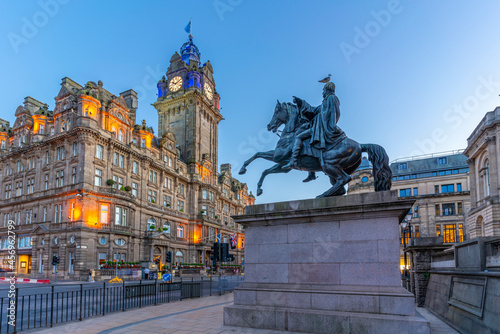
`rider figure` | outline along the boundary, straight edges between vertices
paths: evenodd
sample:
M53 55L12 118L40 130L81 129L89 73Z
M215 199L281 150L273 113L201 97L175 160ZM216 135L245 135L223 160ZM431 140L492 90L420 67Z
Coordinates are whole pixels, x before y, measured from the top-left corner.
M307 102L294 96L293 102L297 104L302 115L314 115L312 122L312 126L296 135L290 162L281 168L285 169L290 169L297 166L297 160L301 150L304 140L311 137L311 147L318 149L322 152L329 148L333 147L345 138L345 133L336 125L340 116L339 100L335 94L335 85L332 81L325 84L323 91L323 101L321 105L315 108L311 107ZM323 166L323 160L321 154L321 163Z

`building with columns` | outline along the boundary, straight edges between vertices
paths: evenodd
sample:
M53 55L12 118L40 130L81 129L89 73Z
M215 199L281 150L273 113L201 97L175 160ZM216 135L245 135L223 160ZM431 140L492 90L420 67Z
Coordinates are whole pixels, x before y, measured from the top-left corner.
M499 179L500 172L499 168L500 150L500 106L495 109L487 113L474 130L467 140L468 144L464 153L467 157L470 170L470 187L471 209L468 215L467 222L471 238L496 236L500 236L500 194L499 190L500 186Z
M191 37L172 57L166 75L158 82L158 99L154 104L159 116L158 137L145 121L137 122L138 102L136 91L130 90L115 95L104 88L103 83L90 81L83 85L64 77L52 111L47 104L28 96L16 110L14 124L0 120L0 266L8 267L8 225L15 225L17 241L15 247L17 256L16 267L19 274L42 278L54 277L55 269L51 264L54 254L60 257L58 278L79 279L88 275L89 269L98 269L101 262L115 259L131 262L159 260L164 266L167 251L173 251L173 262L209 264L211 247L220 232L223 242L229 242L231 234L236 236L237 247L229 252L235 255L236 263L244 262L244 229L231 220L231 215L242 214L245 206L255 202L246 185L233 178L230 164L223 164L218 172L218 125L222 118L211 64L200 62L200 54Z

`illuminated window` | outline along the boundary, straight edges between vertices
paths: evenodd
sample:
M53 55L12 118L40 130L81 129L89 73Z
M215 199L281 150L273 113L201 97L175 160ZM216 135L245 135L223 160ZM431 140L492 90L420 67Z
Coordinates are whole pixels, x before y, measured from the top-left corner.
M458 231L458 233L459 237L458 242L462 242L464 241L463 228L463 224L459 224Z
M101 204L100 207L100 222L103 223L108 223L108 205L106 204Z
M437 237L441 236L441 227L440 225L436 225L436 235Z
M65 131L66 130L65 126L65 122L63 121L61 124L61 132Z
M71 203L70 216L70 220L73 221L74 221L74 215L75 207L75 203L73 202Z
M444 224L443 227L443 232L444 242L447 243L452 243L456 242L456 228L455 224Z

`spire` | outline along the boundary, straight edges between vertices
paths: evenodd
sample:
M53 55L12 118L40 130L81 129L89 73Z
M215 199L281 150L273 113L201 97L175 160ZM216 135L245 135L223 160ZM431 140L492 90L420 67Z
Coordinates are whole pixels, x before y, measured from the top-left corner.
M184 62L189 65L191 60L196 61L199 65L200 61L200 53L197 47L193 42L193 36L189 34L189 41L183 44L180 50L181 52L181 57Z

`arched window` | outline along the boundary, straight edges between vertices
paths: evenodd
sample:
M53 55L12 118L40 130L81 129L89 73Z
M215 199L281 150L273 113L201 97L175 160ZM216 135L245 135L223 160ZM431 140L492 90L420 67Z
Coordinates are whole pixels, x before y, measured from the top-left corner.
M65 131L66 130L65 126L65 122L63 121L61 124L61 132Z
M478 216L477 220L476 221L476 229L477 233L476 237L484 237L485 235L484 220L482 216Z
M182 225L178 225L177 230L177 237L180 238L184 238L184 229Z
M170 234L170 223L168 222L164 222L163 226L163 230L166 234Z
M489 166L489 162L490 161L486 160L485 165L485 175L486 177L485 182L486 180L485 187L486 185L485 192L486 196L489 196L490 194L490 179Z
M38 132L39 134L43 134L44 132L44 124L40 124L39 127L39 131Z
M0 148L3 149L5 149L5 140L1 140L1 144Z
M153 218L149 218L148 221L147 230L153 230L155 229L157 224L156 223L155 219Z
M175 262L180 263L178 264L183 263L183 255L182 251L178 251L180 250L176 251L175 256Z
M54 135L54 129L52 126L50 129L50 135Z
M123 141L123 131L120 129L118 132L118 139L119 141Z

